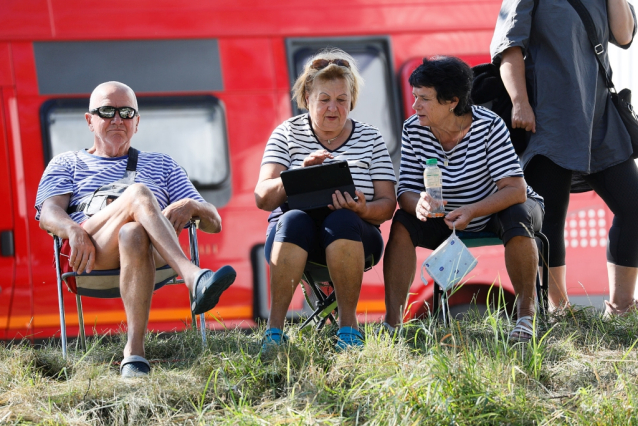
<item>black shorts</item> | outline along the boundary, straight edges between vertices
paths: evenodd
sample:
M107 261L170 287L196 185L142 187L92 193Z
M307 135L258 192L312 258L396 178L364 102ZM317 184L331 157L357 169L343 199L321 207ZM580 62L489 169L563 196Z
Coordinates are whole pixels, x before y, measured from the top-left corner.
M516 236L525 236L534 239L534 233L541 230L543 218L543 210L539 203L532 198L528 198L525 203L516 204L492 215L489 221L483 229L476 232L491 232L496 234L506 246L510 239ZM400 208L395 214L393 220L402 224L409 233L414 246L435 249L449 237L452 232L442 218L429 218L424 222Z

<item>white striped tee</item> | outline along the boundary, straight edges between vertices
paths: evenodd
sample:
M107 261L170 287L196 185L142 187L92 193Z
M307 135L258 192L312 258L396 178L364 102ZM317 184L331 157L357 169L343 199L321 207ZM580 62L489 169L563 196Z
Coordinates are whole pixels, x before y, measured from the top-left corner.
M47 166L39 184L36 199L36 220L39 220L43 202L47 199L56 195L71 194L69 205L76 205L88 200L92 193L101 186L111 183L122 178L125 172L128 156L109 158L102 157L90 154L84 150L65 152L54 157ZM153 193L156 197L161 209L181 199L189 198L199 202L205 202L188 178L184 170L167 154L141 151L138 156L137 173L135 182L145 184ZM82 212L73 212L70 217L79 224L89 218Z
M399 177L398 196L406 192L419 193L425 191L423 175L427 159L437 158L442 174L442 187L443 199L449 201L444 210L448 213L462 206L478 202L497 191L496 181L506 177L524 177L519 160L513 148L508 131L502 119L493 112L483 107L472 106L472 123L470 129L451 154L448 151L449 165L444 167L445 156L442 147L431 131L429 127L420 125L416 114L406 120L403 127L401 160ZM468 224L467 231L479 231L485 227L490 216L476 217ZM543 206L543 199L527 185L527 197L535 199Z
M346 142L336 149L332 150L322 145L317 139L311 126L308 114L302 114L285 121L274 130L266 146L261 165L273 163L282 165L288 169L302 168L303 161L309 154L318 150L325 149L333 155L335 159L328 159L323 163L327 164L337 161L347 161L356 188L365 194L366 201L372 201L374 194L373 181L377 180L397 182L390 157L384 140L378 129L352 119L353 129ZM268 218L272 223L280 214L276 214Z

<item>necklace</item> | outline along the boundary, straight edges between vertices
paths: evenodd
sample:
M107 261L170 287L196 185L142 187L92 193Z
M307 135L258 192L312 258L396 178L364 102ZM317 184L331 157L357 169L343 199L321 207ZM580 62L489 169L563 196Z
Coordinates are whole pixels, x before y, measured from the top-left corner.
M452 157L455 151L463 137L463 131L462 133L463 125L463 118L462 120L459 127L459 137L455 145L449 154L449 157L448 155L443 147L441 142L440 141L440 132L438 137L435 135L437 141L441 147L443 154L445 158L443 166L448 166L450 158ZM434 130L433 127L432 130Z
M344 130L346 126L344 124L344 126L341 130L338 135L333 138L327 139L326 140L328 145L330 145L332 141L333 141L339 137L340 137Z

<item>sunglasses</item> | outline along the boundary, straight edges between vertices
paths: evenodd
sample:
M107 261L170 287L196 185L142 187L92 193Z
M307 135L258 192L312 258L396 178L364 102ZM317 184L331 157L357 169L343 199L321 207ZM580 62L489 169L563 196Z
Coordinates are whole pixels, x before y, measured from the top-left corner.
M125 106L125 107L103 106L89 111L92 114L97 114L99 117L107 119L113 118L115 115L116 110L122 119L131 119L138 115L138 112L134 108Z
M350 69L350 65L347 60L339 59L317 59L312 62L311 66L313 69L320 70L327 67L328 65L333 64Z

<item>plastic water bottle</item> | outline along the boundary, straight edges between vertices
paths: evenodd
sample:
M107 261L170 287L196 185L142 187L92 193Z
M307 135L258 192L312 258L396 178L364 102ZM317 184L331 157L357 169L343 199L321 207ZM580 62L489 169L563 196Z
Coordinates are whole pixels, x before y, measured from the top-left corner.
M429 217L442 217L445 215L444 210L444 206L442 196L442 177L440 168L437 165L437 159L428 159L426 162L426 166L424 172L424 180L426 189L432 200L430 203L431 207Z

